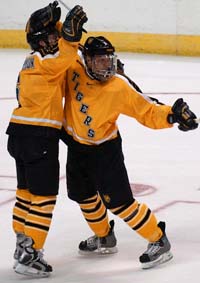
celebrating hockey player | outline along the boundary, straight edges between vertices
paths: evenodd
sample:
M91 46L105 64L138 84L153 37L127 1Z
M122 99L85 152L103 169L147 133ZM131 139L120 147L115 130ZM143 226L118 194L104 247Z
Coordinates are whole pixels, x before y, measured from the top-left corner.
M16 249L14 255L16 261L14 267L15 271L21 274L38 277L48 277L52 271L52 267L43 258L42 252L51 223L53 210L56 203L56 195L58 194L59 178L58 146L60 130L62 126L63 114L62 100L63 94L63 83L66 72L70 65L75 60L79 41L82 36L82 26L87 21L87 17L81 6L75 6L67 15L63 25L59 22L61 11L58 5L57 0L44 8L38 10L31 15L26 26L27 41L32 49L31 55L27 57L19 74L17 86L17 93L18 107L14 109L7 131L8 137L8 150L10 154L16 160L17 182L16 201L13 211L13 228L17 238Z
M68 146L68 152L66 169L68 194L70 198L78 203L85 219L95 235L80 243L79 248L81 252L91 253L95 251L102 253L116 253L116 240L113 229L114 221L108 222L107 208L115 215L123 219L128 226L142 237L148 241L147 250L138 258L143 268L150 268L172 259L171 246L165 231L165 221L158 222L155 215L146 204L138 202L132 194L122 151L122 142L116 122L119 115L124 114L135 119L144 126L154 129L170 128L177 122L180 130L185 131L196 129L198 125L195 121L196 116L189 108L186 102L181 98L176 101L173 106L155 104L152 100L136 90L124 76L116 74L117 60L114 47L106 38L100 36L96 37L88 37L81 51L77 54L77 59L67 70L66 88L65 117L64 127L62 131L62 139Z

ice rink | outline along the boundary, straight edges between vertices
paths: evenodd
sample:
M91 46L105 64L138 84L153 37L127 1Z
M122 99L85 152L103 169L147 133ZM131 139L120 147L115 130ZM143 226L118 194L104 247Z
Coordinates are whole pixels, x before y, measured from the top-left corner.
M141 238L122 221L110 214L110 218L115 220L115 231L118 241L119 253L108 256L100 256L96 255L85 257L78 254L78 242L92 235L76 204L68 199L66 193L65 165L67 149L61 142L60 147L60 161L61 167L60 190L52 224L45 246L45 259L53 266L54 271L51 277L46 279L39 279L40 282L59 283L163 283L199 283L200 255L200 129L189 132L180 132L175 125L173 129L153 130L146 128L133 119L121 116L118 122L122 137L125 160L134 194L138 201L147 203L152 210L156 212L158 220L164 220L167 224L167 234L172 244L173 260L156 268L145 271L141 269L138 257L146 250L147 242ZM37 279L28 278L16 274L12 269L15 244L15 236L12 230L12 209L15 197L16 175L14 161L8 154L6 149L7 137L5 133L8 124L12 109L17 106L15 98L15 86L17 75L29 50L6 50L0 49L1 70L0 97L0 134L1 138L0 147L0 283L37 282ZM137 82L143 91L170 105L179 97L183 97L195 113L200 117L200 58L180 57L171 56L127 54L121 52L119 56L125 64L126 73Z

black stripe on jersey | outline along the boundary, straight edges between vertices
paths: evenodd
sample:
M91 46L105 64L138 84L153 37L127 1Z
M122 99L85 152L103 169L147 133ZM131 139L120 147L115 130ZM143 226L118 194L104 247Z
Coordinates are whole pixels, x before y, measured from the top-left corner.
M15 215L13 215L13 220L20 221L18 222L24 223L25 221L25 219Z
M31 227L37 228L43 230L48 231L49 229L49 225L48 227L46 226L45 226L38 224L30 222L25 222L25 225Z
M139 206L137 209L133 211L130 215L125 218L124 219L125 222L127 222L134 218L137 214L139 210Z
M93 220L86 218L85 218L87 222L94 223L94 222L98 222L104 219L105 219L106 215L107 215L107 211L105 211L105 212L100 218L92 219Z
M116 215L117 215L124 211L126 209L130 206L135 202L135 198L133 201L132 199L130 203L129 201L128 203L124 205L120 208L112 213Z
M139 222L141 223L139 223L134 227L131 229L137 230L143 226L147 221L151 215L151 211L152 210L148 209L146 214L144 218Z
M19 208L26 211L29 211L29 207L26 206L21 203L18 203L18 201L15 205L15 207Z
M30 214L43 217L50 218L52 217L52 214L51 213L47 213L44 211L45 212L40 212L32 210L30 210L29 214Z
M28 201L23 199L19 197L16 197L17 201L21 203L28 204L28 206L31 202L32 201Z
M55 205L56 203L56 198L55 200L43 201L40 203L32 203L31 206L35 206L42 207L49 205Z
M101 199L97 204L95 208L89 209L82 209L81 207L81 211L85 213L91 213L96 212L101 206L101 202L102 204Z

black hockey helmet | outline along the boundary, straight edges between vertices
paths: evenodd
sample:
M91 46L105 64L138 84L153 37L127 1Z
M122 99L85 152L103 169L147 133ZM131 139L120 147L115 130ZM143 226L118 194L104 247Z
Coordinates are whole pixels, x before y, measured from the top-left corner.
M51 3L47 6L38 10L31 14L31 15L26 25L26 39L32 50L36 51L40 49L41 47L39 43L42 39L48 46L48 36L49 34L53 34L58 35L58 31L56 28L56 24L59 20L61 15L61 8L56 6L58 5L57 1L53 1L55 2Z
M84 57L86 66L86 70L89 76L99 81L104 82L108 80L115 75L117 68L117 61L115 53L115 49L114 47L109 40L102 36L97 36L99 37L88 37L83 47L83 52L82 50Z
M115 50L114 46L110 43L110 41L106 39L106 38L102 36L97 36L99 37L88 37L84 45L84 54L86 54L90 56L99 55L110 54L114 54Z

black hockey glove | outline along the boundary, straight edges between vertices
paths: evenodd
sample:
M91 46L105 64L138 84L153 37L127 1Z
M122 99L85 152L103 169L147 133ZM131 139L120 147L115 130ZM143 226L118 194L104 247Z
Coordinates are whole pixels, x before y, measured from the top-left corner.
M58 2L57 1L53 1L55 2L51 3L47 6L34 12L31 16L26 26L26 32L29 33L33 33L38 32L42 30L47 26L50 24L55 25L60 19L61 13L61 9L60 7L56 7L58 6Z
M196 116L189 108L189 107L186 102L184 102L182 98L178 98L172 107L172 110L173 114L169 114L167 119L170 124L177 123L175 122L179 123L179 124L178 128L182 131L187 131L196 129L198 127L198 123L195 122Z
M86 13L84 12L82 7L78 5L77 5L72 9L70 10L66 17L65 21L63 22L62 33L63 38L71 42L77 42L81 40L82 34L83 29L82 28L84 23L86 23L88 19Z

